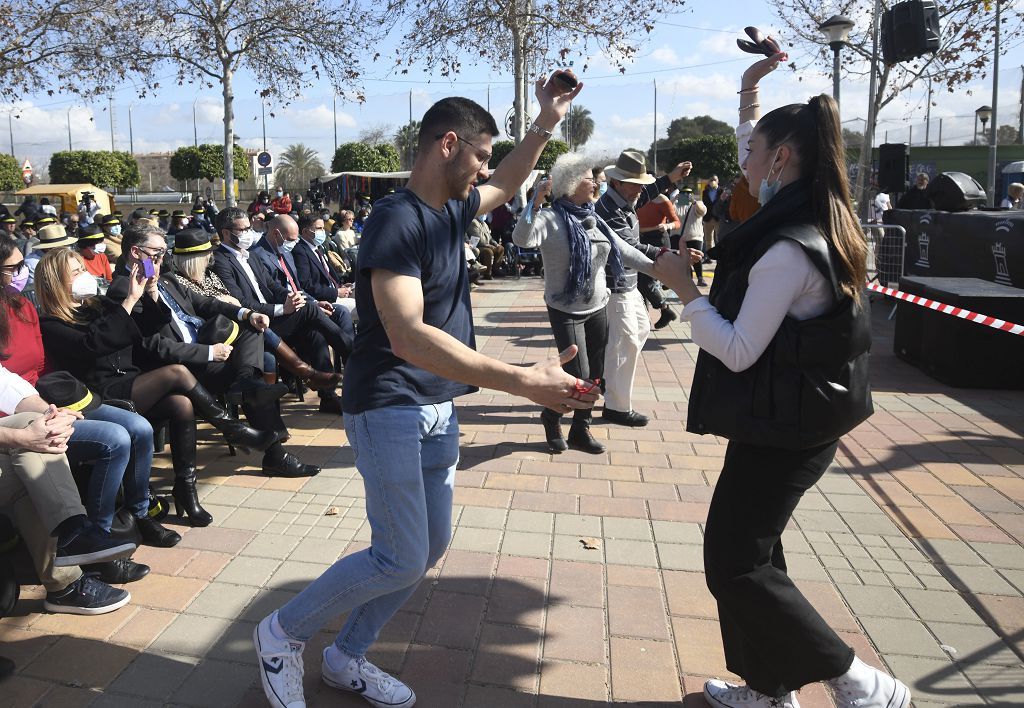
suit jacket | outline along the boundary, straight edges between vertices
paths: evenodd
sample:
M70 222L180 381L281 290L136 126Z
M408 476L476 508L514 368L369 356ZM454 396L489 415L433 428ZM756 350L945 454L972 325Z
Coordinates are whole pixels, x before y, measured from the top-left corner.
M300 238L291 255L295 263L299 283L303 290L311 294L318 301L335 302L338 298L337 285L341 285L342 279L340 274L332 270L327 272L315 249L314 245Z
M280 284L267 268L261 256L250 251L248 263L254 274L261 291L267 303L261 304L248 276L229 249L221 245L213 262L214 271L224 283L231 295L240 301L243 306L273 317L275 304L283 304L288 296L288 288Z
M144 368L153 368L168 364L205 364L209 362L210 345L185 342L171 317L155 334L144 337L136 353L140 362L144 362ZM172 277L164 275L160 279L160 284L168 295L173 298L186 314L206 320L221 314L232 320L236 319L239 309L231 304L182 288ZM116 300L122 299L127 283L124 276L118 276L112 284L108 296ZM137 320L141 315L140 305L136 305L131 316ZM160 306L170 312L170 308L161 300Z
M288 277L282 268L278 259L278 253L282 256L292 280L306 296L314 301L324 300L326 298L318 297L306 288L300 279L297 265L292 252L281 249L276 249L263 236L250 250L250 254L258 257L277 283L287 291L290 291ZM334 302L337 298L336 291L334 296L327 301Z

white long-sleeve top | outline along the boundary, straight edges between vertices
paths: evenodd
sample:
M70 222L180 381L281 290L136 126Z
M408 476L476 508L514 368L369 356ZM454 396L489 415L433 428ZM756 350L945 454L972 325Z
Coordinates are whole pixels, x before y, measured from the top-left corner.
M8 370L0 363L0 413L7 415L13 415L16 411L18 405L26 398L37 395L36 389L20 376Z
M733 323L725 319L706 297L695 298L683 308L682 319L691 323L691 339L700 347L721 361L733 372L744 371L755 363L767 348L787 315L801 321L819 316L830 310L834 302L831 285L812 263L801 247L793 241L783 239L771 246L749 271L747 290L739 314Z

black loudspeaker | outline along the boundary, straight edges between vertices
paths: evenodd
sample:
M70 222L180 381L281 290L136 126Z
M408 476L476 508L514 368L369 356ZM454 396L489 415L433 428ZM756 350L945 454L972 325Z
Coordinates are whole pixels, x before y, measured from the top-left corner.
M957 387L1024 390L1024 368L1019 365L1024 359L1024 337L1015 335L900 300L898 304L894 341L894 353L941 382ZM909 294L916 295L1016 323L1024 321L1024 290L973 278L902 277L899 288Z
M909 159L908 148L906 144L886 144L879 145L878 185L880 191L892 194L906 192L908 187Z
M983 206L987 203L987 195L983 187L972 176L959 172L945 172L930 181L927 190L927 195L936 210L953 212L964 211Z
M890 65L915 58L927 53L937 51L940 45L939 13L935 2L931 0L910 0L895 5L884 13L881 22L881 40L884 63Z

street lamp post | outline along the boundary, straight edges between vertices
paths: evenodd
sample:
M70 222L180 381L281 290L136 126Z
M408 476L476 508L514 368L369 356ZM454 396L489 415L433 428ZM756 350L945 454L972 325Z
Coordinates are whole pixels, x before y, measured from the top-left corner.
M829 45L833 52L833 97L838 104L840 100L840 52L843 46L847 44L850 30L855 26L854 22L844 15L835 15L819 25L819 30L826 35Z
M976 122L976 126L979 119L982 125L981 132L981 136L983 141L985 140L987 123L991 117L992 113L991 107L987 105L984 105L975 110ZM975 142L977 142L977 128L975 134Z
M198 148L197 125L197 105L199 98L197 97L193 103L193 116L194 138L194 146Z
M131 102L128 108L128 120L129 134L130 154L134 155L133 129L132 116L132 109L135 104Z
M72 141L70 115L73 107L69 107L67 114L68 139L69 151L73 151Z

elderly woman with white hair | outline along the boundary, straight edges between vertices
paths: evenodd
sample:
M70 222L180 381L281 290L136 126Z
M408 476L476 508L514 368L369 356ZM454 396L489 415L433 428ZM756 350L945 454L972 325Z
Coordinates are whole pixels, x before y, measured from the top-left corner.
M609 298L608 277L618 280L624 277L624 265L649 275L653 264L650 259L623 241L594 211L593 203L598 193L593 173L594 160L572 152L558 158L551 169L551 179L538 185L537 200L538 205L551 193L555 196L552 207L521 218L513 231L512 241L522 248L539 247L543 258L545 289L544 297L557 346L561 351L575 344L579 354L562 367L566 372L582 380L597 382L603 377L604 359L608 336L608 323L605 309ZM548 446L554 453L562 452L569 447L593 454L604 452L605 447L593 438L590 429L591 409L576 409L567 440L563 437L560 422L562 412L544 408L541 414Z

